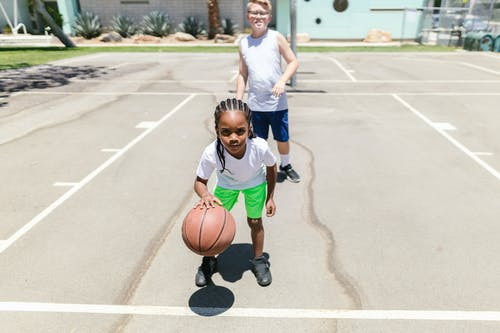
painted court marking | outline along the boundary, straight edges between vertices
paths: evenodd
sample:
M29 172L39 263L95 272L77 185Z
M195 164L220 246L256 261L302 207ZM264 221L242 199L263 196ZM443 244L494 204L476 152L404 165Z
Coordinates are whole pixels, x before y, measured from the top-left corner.
M161 124L167 120L198 94L191 94L158 121L156 126L150 128L144 131L138 136L130 142L122 149L114 154L102 164L61 196L37 215L29 222L17 231L0 245L0 254L39 223L53 211L92 180L104 170L149 134Z
M0 302L0 312L38 312L61 313L105 314L134 315L175 316L197 316L244 317L270 318L335 319L410 320L470 321L500 321L500 311L435 311L413 310L337 310L315 309L269 308L214 308L162 306L116 305L45 303L21 302Z
M57 182L53 184L53 186L60 187L72 187L78 185L78 183L76 182Z
M351 81L355 82L357 81L355 77L351 74L351 70L347 70L337 59L333 58L327 58L336 64L349 78Z
M118 152L122 149L107 148L103 148L105 149L101 149L101 152Z
M469 67L473 68L486 72L498 75L500 75L500 72L476 65L470 63L464 62L459 62L459 63Z
M446 130L451 131L456 130L456 126L455 128L452 124L445 122L433 122L432 125L435 128L441 130Z
M143 121L136 125L135 128L143 129L147 129L154 128L158 123L154 121Z
M418 117L431 127L435 129L439 133L443 136L449 141L456 147L476 162L485 169L496 178L500 181L500 173L492 167L487 163L482 160L476 155L455 139L449 135L446 131L440 128L435 126L433 122L413 107L399 96L396 94L391 95L399 102Z

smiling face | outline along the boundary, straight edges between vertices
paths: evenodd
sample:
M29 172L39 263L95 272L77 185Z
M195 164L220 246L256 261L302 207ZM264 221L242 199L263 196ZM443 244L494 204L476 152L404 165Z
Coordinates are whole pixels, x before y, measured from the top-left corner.
M258 37L265 33L269 24L271 20L271 13L268 7L258 3L249 3L247 9L247 19L251 26L252 30L252 37Z
M221 112L218 125L215 129L216 129L217 136L221 141L227 151L234 157L239 159L244 156L246 149L246 141L248 137L249 129L249 124L245 116L244 112L236 111L227 111L225 112Z

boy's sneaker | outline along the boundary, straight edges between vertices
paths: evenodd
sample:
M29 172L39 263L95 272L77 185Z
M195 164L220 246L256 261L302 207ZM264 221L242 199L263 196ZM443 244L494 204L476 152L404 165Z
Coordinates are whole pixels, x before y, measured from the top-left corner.
M250 261L252 265L252 271L256 277L257 281L260 286L267 286L272 283L272 278L271 273L269 268L270 264L266 257L262 256L255 258L251 260Z
M300 182L300 177L296 171L295 171L291 165L292 164L289 164L285 166L284 167L280 165L279 170L285 174L290 181L296 183Z
M199 267L195 277L195 282L196 286L201 287L206 286L211 279L211 277L217 270L217 260L216 258L212 256L213 257L203 257L201 266Z

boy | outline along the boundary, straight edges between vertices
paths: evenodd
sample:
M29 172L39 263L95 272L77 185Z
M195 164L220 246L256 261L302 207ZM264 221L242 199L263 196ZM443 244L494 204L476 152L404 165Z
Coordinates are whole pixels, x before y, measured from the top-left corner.
M276 140L281 162L279 169L291 182L300 182L300 177L290 164L290 153L288 119L288 108L285 87L286 82L292 77L298 67L298 62L286 39L278 32L268 29L268 25L271 20L271 4L269 0L249 0L247 8L247 18L251 26L252 34L241 40L239 54L239 72L236 85L236 99L242 99L247 81L248 81L248 103L252 113L252 123L255 134L260 137L267 140L269 128L271 126L274 139ZM281 70L281 56L288 63L283 74Z

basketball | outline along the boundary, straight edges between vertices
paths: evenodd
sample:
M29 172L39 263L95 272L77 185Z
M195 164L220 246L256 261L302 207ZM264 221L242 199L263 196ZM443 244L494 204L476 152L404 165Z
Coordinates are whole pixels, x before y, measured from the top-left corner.
M222 252L230 245L234 238L236 226L234 219L230 213L224 208L216 204L214 208L192 208L184 219L182 226L182 236L185 243L188 248L199 255L208 256L213 256Z

